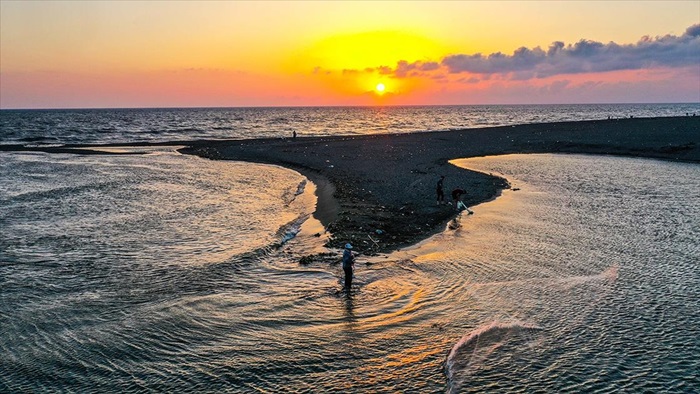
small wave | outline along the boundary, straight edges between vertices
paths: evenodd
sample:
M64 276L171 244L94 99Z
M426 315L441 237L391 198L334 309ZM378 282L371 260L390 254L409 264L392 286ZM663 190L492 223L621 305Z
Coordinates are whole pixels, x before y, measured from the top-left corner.
M587 282L596 281L600 283L606 284L612 284L616 282L618 278L619 272L619 265L612 265L605 270L597 274L588 275L584 276L574 276L561 278L560 282L562 286L567 286L571 287L580 285Z
M296 198L298 196L304 193L307 182L306 178L298 184L296 189L293 193L289 190L285 191L282 197L285 206L289 206Z
M88 193L103 190L107 190L118 184L116 181L108 181L106 182L95 182L79 185L74 185L64 186L60 185L53 187L49 186L41 190L33 190L21 192L10 195L7 201L20 202L27 202L47 200L54 201L71 197L77 196L83 193Z
M29 137L19 138L18 141L23 142L33 142L46 141L50 140L52 141L56 141L59 139L58 138L50 136L39 136L37 137Z
M235 261L258 261L261 257L268 256L285 245L288 242L296 237L299 233L303 224L311 215L303 215L281 226L276 233L276 236L279 241L270 243L258 248L235 256Z
M65 145L64 144L55 143L57 144L46 143L41 143L39 144L25 144L24 147L27 148L55 148L62 147Z
M505 322L495 321L479 327L463 337L453 346L445 362L445 371L448 381L448 392L457 392L465 378L481 366L486 359L497 349L507 344L512 345L526 345L536 339L532 334L542 329L538 325L517 321Z
M269 256L277 250L281 248L288 242L296 237L301 232L301 228L305 221L309 219L310 214L302 215L280 227L274 235L277 240L257 248L237 255L227 262L235 261L239 263L242 262L255 262L266 256Z
M202 128L192 127L179 127L175 126L177 127L173 127L160 130L150 130L148 133L155 134L188 133L193 133L197 134L204 133L208 130Z
M296 190L295 196L297 196L304 193L305 188L307 182L306 180L302 180L298 185L297 188L297 192Z
M304 222L308 219L310 215L303 215L284 225L278 230L277 234L280 238L279 246L283 245L295 237L301 231L301 227Z

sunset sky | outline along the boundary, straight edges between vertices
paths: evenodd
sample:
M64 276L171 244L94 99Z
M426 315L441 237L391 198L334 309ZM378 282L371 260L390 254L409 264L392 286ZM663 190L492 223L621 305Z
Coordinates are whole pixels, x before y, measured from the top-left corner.
M360 105L672 102L700 102L700 1L693 1L447 2L359 2L127 1L0 1L0 108L177 107Z

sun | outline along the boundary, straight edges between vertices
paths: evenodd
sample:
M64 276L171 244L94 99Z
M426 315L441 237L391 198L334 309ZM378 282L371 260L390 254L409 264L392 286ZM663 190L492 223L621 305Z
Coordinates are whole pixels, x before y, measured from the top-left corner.
M376 91L380 94L384 93L385 89L385 85L382 83L378 83L375 88Z

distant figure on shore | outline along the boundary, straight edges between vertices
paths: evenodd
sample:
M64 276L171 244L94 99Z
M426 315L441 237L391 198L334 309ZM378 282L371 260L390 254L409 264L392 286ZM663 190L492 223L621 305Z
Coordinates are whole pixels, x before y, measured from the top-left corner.
M444 187L444 181L445 177L443 174L438 181L436 189L437 197L437 203L438 205L443 204L445 203L443 185Z
M351 250L354 247L348 242L345 246L345 249L343 253L342 266L345 274L345 278L344 285L345 290L349 292L351 288L354 268L354 256Z
M296 130L293 130L293 139L296 139L297 135L297 134Z

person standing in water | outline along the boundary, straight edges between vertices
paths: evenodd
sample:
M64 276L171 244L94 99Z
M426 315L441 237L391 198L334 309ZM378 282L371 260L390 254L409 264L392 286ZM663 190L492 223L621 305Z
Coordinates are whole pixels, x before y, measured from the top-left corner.
M342 265L345 275L345 279L344 286L346 291L350 291L351 287L354 268L354 256L351 250L353 246L349 243L345 244L345 249L343 253Z

